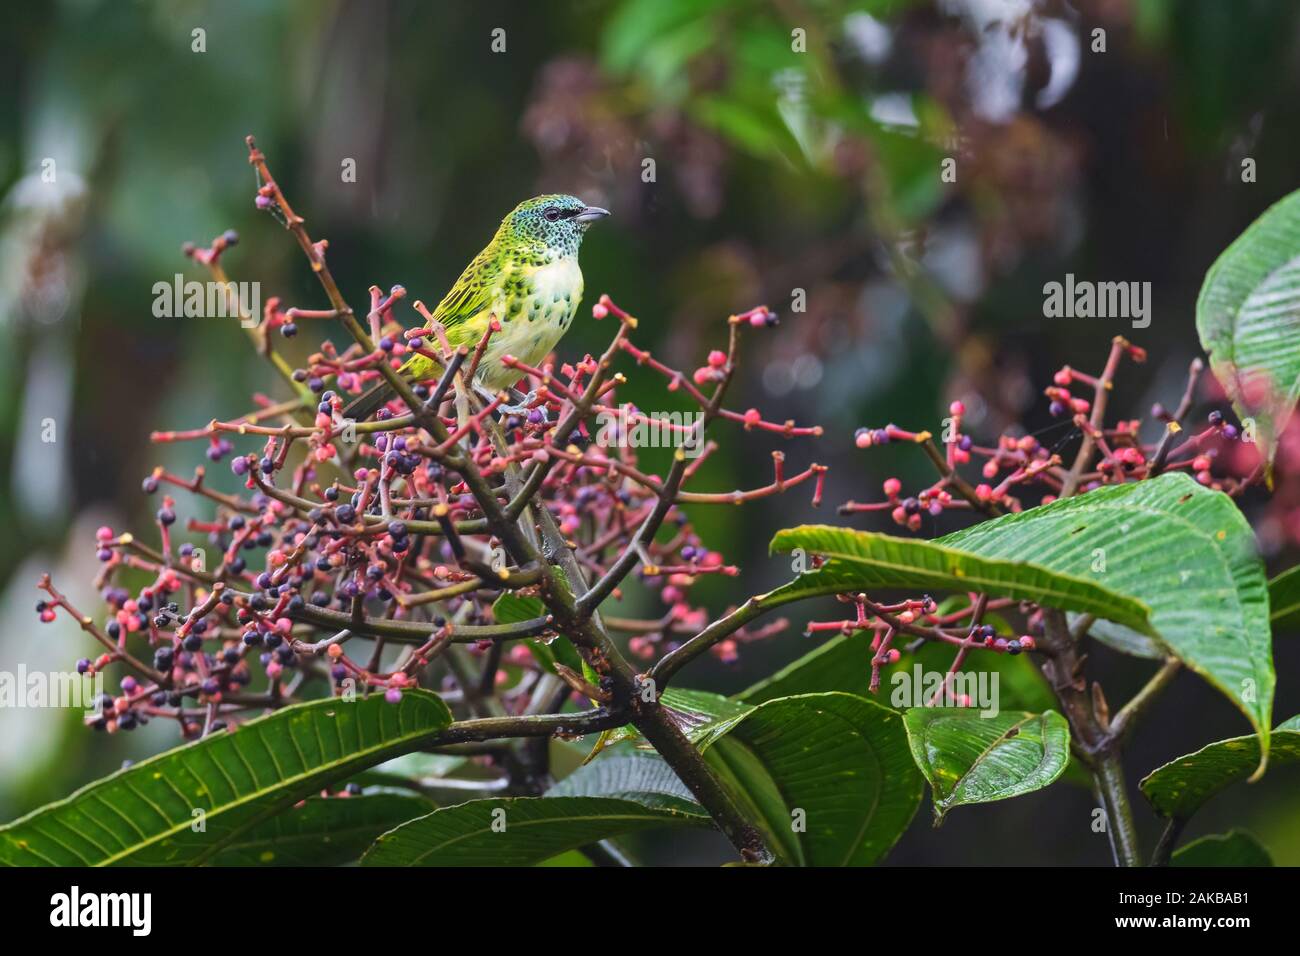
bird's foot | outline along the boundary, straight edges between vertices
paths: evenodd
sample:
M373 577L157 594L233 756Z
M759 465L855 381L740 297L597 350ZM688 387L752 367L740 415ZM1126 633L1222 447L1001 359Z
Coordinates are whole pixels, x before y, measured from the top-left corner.
M537 398L537 391L530 391L519 404L509 405L500 405L497 410L504 416L514 416L518 415L527 416L533 411L537 410L545 417L547 413L545 408L540 406L536 409L532 407Z

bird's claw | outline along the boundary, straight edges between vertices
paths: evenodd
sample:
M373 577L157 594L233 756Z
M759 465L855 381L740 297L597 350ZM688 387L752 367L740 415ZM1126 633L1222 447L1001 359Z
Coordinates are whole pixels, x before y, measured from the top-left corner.
M533 410L532 406L537 399L537 395L536 391L530 391L523 399L520 403L513 405L504 405L498 406L498 411L505 416L521 415L526 416ZM546 414L544 409L542 409L542 415Z

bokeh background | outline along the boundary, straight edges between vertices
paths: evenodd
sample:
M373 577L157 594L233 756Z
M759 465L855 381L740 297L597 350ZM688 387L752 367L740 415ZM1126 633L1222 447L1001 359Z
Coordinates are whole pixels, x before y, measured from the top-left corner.
M786 578L788 567L765 556L772 531L804 520L831 520L840 501L875 497L885 476L928 482L927 463L909 449L855 450L856 426L934 427L952 398L967 402L971 430L987 440L1015 421L1034 431L1051 427L1041 391L1062 363L1098 371L1117 332L1149 349L1150 362L1123 370L1111 407L1130 416L1176 400L1197 345L1193 302L1214 256L1268 205L1300 185L1300 7L1288 0L939 0L925 3L822 0L581 0L549 4L69 0L3 7L0 22L0 669L64 669L91 648L71 624L38 625L34 581L46 568L81 605L93 607L94 527L147 527L154 507L139 482L157 462L185 474L203 462L201 446L151 446L150 429L194 427L244 411L252 393L280 387L234 323L153 317L153 283L196 274L179 249L234 227L243 240L224 260L232 275L300 307L324 307L298 250L272 219L255 211L243 137L253 132L313 236L329 238L331 266L354 304L372 283L436 301L512 205L539 191L569 191L615 211L582 252L589 299L606 290L643 319L639 342L684 369L724 341L726 315L765 302L784 316L780 328L752 338L732 405L826 427L825 437L785 442L733 429L700 484L721 491L765 482L773 447L798 471L813 460L832 466L821 513L799 492L742 508L695 509L691 517L742 574L696 593L715 613ZM923 808L890 863L1108 863L1105 837L1090 831L1091 795L1064 782L1029 798L958 811L936 832ZM71 712L0 710L0 819L8 819L132 759L176 743L171 729L92 737ZM1145 720L1127 754L1130 782L1176 755L1248 729L1242 717L1198 678L1184 673ZM1262 783L1223 794L1194 821L1188 837L1243 825L1284 863L1300 864L1297 769L1274 768ZM1044 319L1042 285L1070 273L1100 281L1151 281L1154 319L1143 331L1109 319ZM1295 449L1284 448L1276 491L1244 501L1272 570L1294 563L1300 522ZM747 648L736 665L709 658L693 666L692 685L733 692L809 649L797 616L788 634ZM1277 635L1277 721L1300 711L1300 646L1295 635ZM1151 667L1099 650L1091 662L1114 702L1137 689ZM611 329L584 319L561 346L566 359L600 347ZM672 407L648 383L625 394L647 409ZM1133 789L1140 830L1150 848L1159 825ZM320 339L314 323L285 350L301 359ZM675 859L710 861L710 847L689 846ZM895 531L886 519L857 516L853 526ZM956 183L941 181L943 159L956 158ZM1199 415L1219 400L1209 387L1198 396ZM356 161L356 183L342 182L343 160ZM806 52L792 51L793 29L806 31Z

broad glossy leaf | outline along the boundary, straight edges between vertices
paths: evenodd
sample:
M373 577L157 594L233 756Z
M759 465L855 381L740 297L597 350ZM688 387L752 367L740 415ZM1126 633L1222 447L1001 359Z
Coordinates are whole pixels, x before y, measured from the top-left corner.
M1109 621L1098 619L1093 622L1088 631L1089 635L1117 652L1135 657L1153 660L1162 660L1170 654L1169 650L1158 640ZM1075 628L1080 616L1072 613L1069 617L1070 628Z
M410 691L394 706L378 695L354 701L327 699L293 706L141 762L109 776L0 829L0 864L94 866L115 864L170 865L202 863L255 826L332 782L425 744L451 723L451 714L439 696L423 691ZM204 832L193 831L197 810L203 810Z
M872 865L883 857L907 828L920 803L924 783L911 758L900 716L889 709L848 693L823 693L768 700L735 721L705 753L781 861L791 864L819 866ZM803 832L795 832L792 825L802 819Z
M569 850L547 860L540 862L535 866L547 868L590 868L596 865L584 854L578 850Z
M1295 192L1273 205L1222 253L1207 273L1196 305L1197 326L1203 348L1209 353L1213 371L1242 417L1256 419L1258 435L1265 457L1271 462L1280 435L1300 398L1300 192Z
M1273 862L1268 850L1251 835L1243 831L1233 830L1228 833L1211 835L1197 839L1174 851L1170 861L1171 867L1272 867Z
M1081 573L1048 569L1031 549L998 556L979 555L947 545L947 538L935 542L812 524L779 531L770 545L773 552L790 552L796 549L830 558L822 567L806 572L772 594L783 596L797 594L806 596L885 588L905 588L919 592L931 589L973 591L1037 602L1047 606L1108 617L1147 633L1153 633L1145 604ZM988 527L1009 519L1003 517L977 527Z
M337 866L357 860L379 835L409 820L433 811L434 803L419 797L390 794L376 794L344 797L313 797L257 825L224 846L208 863L214 866Z
M381 836L362 859L362 866L531 866L587 844L638 831L671 827L708 825L708 818L644 805L630 800L594 797L521 797L478 800L438 810L409 822Z
M1274 631L1293 632L1300 631L1300 565L1281 573L1269 581L1268 587L1272 627Z
M987 709L987 701L994 702L998 710L1040 713L1056 709L1059 705L1048 683L1027 654L971 654L964 663L961 672L967 676L964 688L954 687L969 696L978 709ZM922 686L935 680L924 675L947 673L956 651L947 645L930 642L923 645L914 652L904 654L898 663L885 667L882 676L880 701L904 710L912 701L911 695L902 693L917 686L916 665L922 668ZM1072 754L1061 780L1090 789L1093 785L1091 775ZM906 686L899 682L898 674L909 675ZM998 633L1012 633L999 627Z
M634 801L650 807L675 811L679 813L708 816L665 760L653 755L612 755L602 757L580 768L547 791L545 797L607 797Z
M415 780L435 779L448 776L465 767L470 762L468 757L462 755L419 752L411 752L387 761L374 767L369 773L409 778Z
M938 539L941 544L992 559L1026 557L1055 572L1089 578L1119 593L1142 599L1150 608L1150 620L1161 643L1235 703L1267 741L1275 682L1271 651L1267 583L1251 529L1231 497L1203 487L1186 475L1176 472L1145 481L1107 487L1018 514L998 518Z
M1215 742L1193 753L1182 756L1158 768L1140 782L1140 788L1157 812L1167 817L1188 818L1212 797L1233 783L1246 779L1256 768L1260 759L1260 741L1258 735L1249 735ZM1270 761L1275 764L1288 764L1300 762L1300 714L1274 729Z
M913 757L932 788L936 825L955 806L995 801L1022 795L1050 785L1065 771L1070 756L1069 729L1066 720L1054 710L1041 713L1003 712L994 717L982 717L972 708L912 708L903 716Z
M659 704L669 709L671 717L686 736L701 749L731 726L734 721L753 709L749 704L711 692L671 687L660 695ZM614 731L607 742L609 746L627 740L640 740L640 734L629 724Z
M583 673L583 661L571 641L560 634L547 640L540 637L526 638L525 642L538 664L550 673L555 674L555 664L560 663L577 673ZM493 604L494 621L501 624L517 623L542 617L548 612L540 598L518 595L512 592L503 592Z
M828 640L770 676L748 687L735 696L746 703L755 705L771 699L802 694L838 691L860 695L867 695L870 678L870 663L872 655L870 636L863 631L847 635L840 634Z

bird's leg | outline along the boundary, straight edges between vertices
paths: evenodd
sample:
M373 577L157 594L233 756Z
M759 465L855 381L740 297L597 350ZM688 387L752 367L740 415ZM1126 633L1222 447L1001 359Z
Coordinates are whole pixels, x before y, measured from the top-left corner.
M491 404L498 397L496 393L475 381L472 386L477 395L484 401L485 405Z

